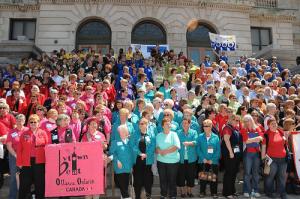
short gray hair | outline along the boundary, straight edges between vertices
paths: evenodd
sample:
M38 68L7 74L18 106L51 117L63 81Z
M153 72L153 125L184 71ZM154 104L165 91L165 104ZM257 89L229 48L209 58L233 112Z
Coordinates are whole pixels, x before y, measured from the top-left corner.
M59 114L56 121L57 126L60 126L62 121L65 120L70 120L70 117L66 114Z
M24 114L19 114L16 116L16 120L24 120L25 122L26 118Z

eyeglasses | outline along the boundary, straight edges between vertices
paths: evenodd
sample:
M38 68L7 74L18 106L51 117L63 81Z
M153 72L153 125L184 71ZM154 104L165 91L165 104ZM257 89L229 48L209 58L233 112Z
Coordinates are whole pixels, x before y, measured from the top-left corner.
M44 110L40 108L38 109L36 110L38 111L42 111Z
M212 127L210 126L204 126L202 127L207 128Z
M37 98L37 96L31 96L31 98Z
M238 119L233 121L240 122L240 120Z
M37 124L39 122L33 121L31 121L30 124Z
M143 122L141 123L140 124L140 125L144 125L148 124Z
M171 114L164 114L164 116L171 116Z
M0 109L4 109L3 110L7 108L5 107L0 107Z

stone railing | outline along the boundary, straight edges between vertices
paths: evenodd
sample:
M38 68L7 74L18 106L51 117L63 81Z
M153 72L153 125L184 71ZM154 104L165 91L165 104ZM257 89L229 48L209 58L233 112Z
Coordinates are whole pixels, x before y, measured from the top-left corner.
M256 7L267 8L278 8L278 0L255 0L255 5Z
M39 0L0 0L0 4L32 4L30 5L34 4L38 4L39 2Z

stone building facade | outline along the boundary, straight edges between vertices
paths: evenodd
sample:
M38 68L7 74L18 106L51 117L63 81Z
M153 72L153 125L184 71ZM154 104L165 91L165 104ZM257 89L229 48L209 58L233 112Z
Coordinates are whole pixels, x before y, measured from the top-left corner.
M186 0L182 1L174 0L37 0L0 0L0 36L0 40L4 41L20 39L20 34L29 35L36 46L47 52L57 49L63 48L69 51L75 48L91 46L105 51L111 46L116 52L121 48L127 49L130 44L140 40L143 35L153 37L141 41L145 43L154 42L169 44L170 48L178 52L182 51L199 63L205 54L213 55L207 43L207 31L227 35L236 35L238 47L235 52L230 52L231 61L240 56L244 55L270 58L271 54L277 56L281 61L289 66L296 65L296 57L300 55L300 0ZM191 19L197 19L202 29L197 31L191 37L187 31L187 25ZM94 30L99 31L99 35L89 34Z

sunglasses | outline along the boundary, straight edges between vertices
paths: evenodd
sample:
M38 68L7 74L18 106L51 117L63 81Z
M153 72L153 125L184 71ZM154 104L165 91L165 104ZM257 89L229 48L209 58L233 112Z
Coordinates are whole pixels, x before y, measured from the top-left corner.
M45 109L37 109L37 111L43 111Z
M39 122L31 121L30 124L37 124Z
M0 107L0 109L4 109L3 110L7 108L5 107Z
M204 126L202 127L207 128L212 127L210 126Z
M172 116L169 114L164 114L164 116Z

